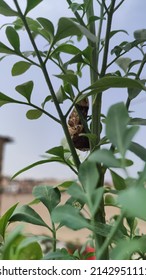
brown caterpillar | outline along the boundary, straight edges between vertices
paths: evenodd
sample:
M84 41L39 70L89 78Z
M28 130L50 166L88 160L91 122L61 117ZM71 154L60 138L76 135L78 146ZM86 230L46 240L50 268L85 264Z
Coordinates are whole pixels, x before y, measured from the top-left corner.
M83 125L80 119L78 112L77 112L76 108L74 108L69 116L68 125L69 132L73 142L75 148L81 150L81 151L85 151L89 150L89 139L85 136L79 135L86 132ZM81 113L84 119L87 120L87 116L89 107L89 103L88 98L86 98L82 100L76 105L78 109Z

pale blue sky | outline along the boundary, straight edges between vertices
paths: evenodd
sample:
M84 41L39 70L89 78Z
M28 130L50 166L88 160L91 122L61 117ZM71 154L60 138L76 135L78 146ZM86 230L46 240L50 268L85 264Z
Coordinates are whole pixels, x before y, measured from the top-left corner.
M14 138L14 143L7 145L5 151L5 158L3 171L5 175L12 175L20 169L38 160L40 160L45 151L54 146L60 145L60 142L63 137L63 133L61 127L49 119L45 116L42 116L39 120L33 121L27 120L25 116L27 108L17 105L5 105L0 110L0 134ZM48 92L43 79L38 70L33 67L26 73L18 77L11 77L11 67L16 60L15 57L10 57L0 62L0 91L13 97L16 97L15 86L31 79L33 79L35 84L33 100L39 105ZM123 33L120 33L113 38L113 46L125 40L133 40L133 30L146 28L146 19L145 15L146 7L146 2L137 0L125 0L123 6L115 16L113 23L113 29L124 29L128 31L129 36ZM56 27L59 17L72 15L65 0L45 0L29 15L34 18L42 16L48 17ZM40 178L55 177L59 179L65 179L74 177L73 173L67 168L61 165L53 163L40 166L24 173L19 177L24 178ZM105 93L103 99L103 113L106 113L110 105L119 101L124 100L127 95L125 90L111 90ZM132 103L131 110L136 111L135 116L146 118L146 112L145 108L146 100L145 93L143 93ZM140 131L136 138L141 144L146 134L146 129L144 126ZM22 39L22 49L29 49L30 45L25 35ZM4 17L0 15L0 25L11 21L11 19ZM136 159L138 168L131 169L131 173L135 173L142 165L140 161ZM55 90L57 90L59 86L59 82L52 75L52 80L55 85ZM2 31L0 34L0 41L7 42ZM132 52L129 57L136 59L136 53ZM51 74L55 74L56 69L51 67ZM7 3L13 3L13 1L6 0ZM26 1L19 1L24 4ZM142 78L146 78L143 73ZM75 1L79 3L83 1ZM85 84L85 80L83 80L83 84ZM53 107L49 110L54 110Z

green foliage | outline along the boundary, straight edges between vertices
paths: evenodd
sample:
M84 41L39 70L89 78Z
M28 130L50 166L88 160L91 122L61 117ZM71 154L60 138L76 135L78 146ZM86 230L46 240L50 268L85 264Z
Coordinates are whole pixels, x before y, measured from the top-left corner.
M23 81L14 88L21 99L15 99L4 93L0 93L0 106L13 103L29 106L26 116L29 120L36 120L44 114L62 126L67 143L66 148L62 145L47 150L44 159L31 164L15 173L11 179L30 169L43 164L57 162L66 165L76 174L76 180L64 182L57 186L35 186L32 193L35 199L30 203L22 206L13 205L0 219L0 258L6 260L17 259L82 259L87 257L77 250L72 256L66 248L56 249L57 239L57 233L60 228L65 226L73 230L79 230L86 227L92 233L92 241L97 259L133 259L135 255L139 259L146 259L145 235L138 235L137 217L146 222L146 208L145 204L146 196L145 186L146 182L146 165L133 177L129 176L129 166L137 164L131 160L129 151L135 154L142 161L146 162L146 148L133 140L138 131L138 126L146 125L146 120L139 117L132 118L130 109L131 101L139 96L142 91L146 91L145 80L141 78L146 62L145 51L146 29L136 30L133 34L133 41L123 41L111 48L111 40L118 32L124 32L128 38L127 30L112 30L112 21L116 12L121 6L124 1L111 1L108 7L106 1L84 1L80 3L66 0L73 14L70 18L60 17L56 28L49 18L39 17L35 20L27 15L44 0L27 0L24 13L21 9L21 1L14 1L15 10L4 1L0 0L0 14L6 17L15 17L14 23L2 25L8 44L0 41L0 61L9 55L17 56L17 60L11 68L12 77L18 78L29 70L31 66L38 68L43 76L48 90L40 105L31 102L35 97L33 80ZM8 225L17 221L33 224L48 229L48 237L52 244L52 250L43 255L40 245L41 237L31 237L25 236L19 227L7 234ZM106 117L101 111L104 106L101 96L111 88L119 88L127 92L127 100L114 104L109 108ZM104 214L107 205L117 207L120 214L113 216L110 222L106 222ZM32 46L32 50L21 50L21 43L22 29L26 33ZM48 211L48 216L45 221L33 207L34 203L42 203ZM52 62L57 69L54 74L59 84L57 93L49 70ZM46 105L49 101L55 105L58 118L49 112ZM62 187L69 197L63 206L61 203ZM107 171L111 174L112 188L105 184ZM89 151L84 158L78 153L76 148ZM45 43L43 50L39 49L38 41L42 39ZM129 57L134 49L140 59ZM110 67L115 64L116 68L114 74ZM87 80L88 84L85 88L82 80ZM88 100L90 109L88 112ZM71 126L68 125L69 118Z

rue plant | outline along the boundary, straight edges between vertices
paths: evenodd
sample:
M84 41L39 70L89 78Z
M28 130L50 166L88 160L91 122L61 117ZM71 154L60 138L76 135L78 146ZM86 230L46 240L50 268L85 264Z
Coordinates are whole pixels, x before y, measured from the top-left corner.
M20 99L13 99L9 93L0 93L0 106L8 104L8 103L22 105L29 108L25 116L31 120L38 119L44 114L62 127L67 145L63 146L53 147L46 152L46 158L32 164L17 172L13 177L38 165L50 163L56 161L69 167L77 176L77 181L69 181L57 186L36 186L33 190L34 202L20 207L16 205L12 206L0 219L1 253L1 259L79 259L87 257L77 250L72 254L64 248L56 250L57 233L61 227L65 226L73 230L79 230L86 227L91 233L92 243L95 250L96 259L146 259L146 236L138 234L137 218L146 221L146 192L145 188L146 174L146 166L138 172L137 176L132 178L128 174L129 166L137 164L128 157L131 151L142 160L146 162L146 149L141 145L133 141L140 125L146 125L146 120L138 117L133 118L130 109L131 102L138 97L141 92L146 90L145 80L141 78L146 61L145 47L146 29L134 31L133 41L122 41L113 48L110 40L119 32L129 34L124 30L113 30L112 23L115 14L126 0L88 0L78 1L66 0L69 8L72 12L72 18L60 17L56 28L49 18L39 17L35 19L29 17L29 12L44 0L27 0L25 9L21 9L21 1L13 0L14 9L6 1L0 0L0 14L6 17L14 17L14 22L3 26L8 43L0 42L0 48L1 60L9 56L17 56L17 61L12 66L11 72L13 77L21 76L32 67L37 67L43 77L47 87L45 98L40 105L35 104L34 83L33 79L27 80L15 87L16 92L20 94ZM25 236L22 229L18 228L11 234L6 231L8 224L17 221L21 221L48 228L48 236L31 237ZM110 107L106 116L102 112L105 105L102 99L104 92L109 90L109 95L112 88L120 88L127 92L126 100ZM51 227L46 223L32 207L32 203L43 203L48 211L48 217L51 221ZM52 242L52 250L43 255L39 242L47 238ZM119 214L114 216L109 223L106 219L106 206L119 208ZM55 65L57 73L53 73L57 78L60 86L57 92L52 81L52 74L50 70L50 63ZM21 38L24 32L31 44L31 50L22 50ZM60 187L63 187L70 197L64 205L60 204L62 192ZM112 187L105 185L105 178L107 170L111 175ZM130 53L133 49L142 56L138 59L130 60ZM41 50L38 44L40 40L45 44ZM54 106L54 114L49 111L50 106ZM79 151L86 151L84 159Z

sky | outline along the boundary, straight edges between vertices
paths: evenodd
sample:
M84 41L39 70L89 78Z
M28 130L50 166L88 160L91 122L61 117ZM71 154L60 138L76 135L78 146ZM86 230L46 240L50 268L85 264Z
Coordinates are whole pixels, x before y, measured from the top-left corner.
M40 119L31 121L26 118L26 113L29 108L23 106L10 104L0 108L0 135L13 138L13 143L5 145L3 173L5 175L11 176L16 172L28 165L36 161L40 160L47 150L55 146L59 146L64 136L61 127L45 116L42 116ZM14 57L8 57L0 62L0 91L14 98L21 98L15 90L16 85L23 83L31 79L33 80L35 85L34 87L33 100L36 104L40 104L45 97L48 91L43 78L39 71L33 67L23 75L16 77L11 77L11 68L18 58ZM114 30L121 29L127 30L128 34L120 33L118 35L114 36L112 42L113 46L125 40L129 41L133 40L133 32L136 30L146 28L146 19L145 15L146 7L146 2L137 0L125 0L123 5L114 17L112 29ZM49 19L53 22L55 27L57 27L57 23L60 17L69 16L73 16L67 5L66 0L42 0L44 1L29 14L32 18L45 17ZM20 175L18 178L47 178L66 179L75 178L75 175L66 167L62 165L54 163L38 166ZM126 90L117 90L111 90L103 94L103 105L102 112L106 114L111 104L125 100L127 95ZM140 96L133 101L130 109L135 112L135 116L146 118L146 112L145 108L146 100L146 93L142 92ZM58 80L52 75L56 74L56 68L51 65L49 72L56 91L58 90L60 84ZM31 46L24 32L21 39L21 47L23 50L27 50L31 48ZM136 137L137 141L142 144L146 134L146 128L142 127ZM142 169L143 163L136 157L136 167L130 169L131 175L137 172L137 167ZM0 15L0 26L5 23L9 22L13 19ZM0 41L6 43L7 41L3 29L0 32ZM133 52L128 56L135 60L138 53ZM13 0L7 0L6 3L13 5ZM49 109L54 113L53 103ZM26 1L19 1L24 7ZM38 42L43 49L44 46L42 42ZM118 69L119 68L115 65L112 70ZM85 79L83 81L83 85L87 85ZM143 73L142 78L146 78ZM79 3L83 2L75 0Z

